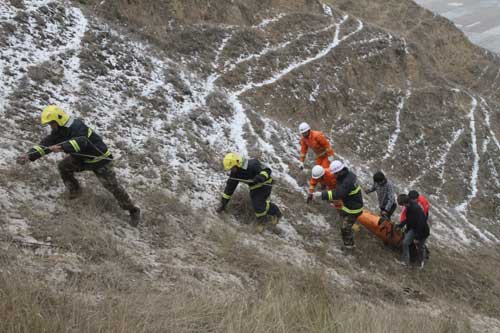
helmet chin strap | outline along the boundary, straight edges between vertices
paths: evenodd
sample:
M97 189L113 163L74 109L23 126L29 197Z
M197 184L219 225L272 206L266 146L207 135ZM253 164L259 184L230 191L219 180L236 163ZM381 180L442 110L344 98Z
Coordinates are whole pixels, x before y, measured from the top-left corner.
M64 126L62 127L66 127L68 128L73 124L74 120L74 119L71 115L68 120Z

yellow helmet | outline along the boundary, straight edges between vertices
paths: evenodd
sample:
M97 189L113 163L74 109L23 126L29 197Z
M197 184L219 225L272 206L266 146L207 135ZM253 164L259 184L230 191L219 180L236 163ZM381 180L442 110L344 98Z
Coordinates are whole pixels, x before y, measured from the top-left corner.
M236 153L228 153L224 158L223 162L224 170L227 171L231 169L235 166L240 167L240 169L243 165L243 157L240 155Z
M41 125L44 126L48 125L50 122L54 121L60 126L64 126L68 121L70 117L66 112L56 105L50 105L43 109L41 116Z

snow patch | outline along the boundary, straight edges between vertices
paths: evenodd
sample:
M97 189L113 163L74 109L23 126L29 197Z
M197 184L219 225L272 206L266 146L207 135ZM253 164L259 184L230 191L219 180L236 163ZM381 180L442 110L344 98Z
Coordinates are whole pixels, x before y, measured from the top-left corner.
M468 116L469 120L469 126L471 131L471 135L473 159L473 165L470 183L471 187L471 191L466 200L461 204L456 207L457 211L464 213L466 212L467 208L470 203L472 199L476 197L478 190L478 181L479 165L480 157L478 153L477 140L476 132L475 111L477 107L478 103L476 99L470 94L471 100L471 108Z
M252 26L252 28L263 29L269 25L270 24L279 21L283 16L284 18L285 14L281 13L275 17L262 20L262 22L257 25Z
M333 17L333 13L331 7L323 3L323 5L322 3L324 13L326 16Z
M483 112L485 120L486 125L490 134L491 138L495 144L499 151L500 151L500 144L494 132L491 127L491 123L490 116L489 107L487 103L484 99L485 98L481 97L481 109Z
M402 111L404 108L406 100L410 98L411 94L411 83L407 80L407 85L408 87L404 96L400 97L400 101L398 104L396 112L396 128L389 140L386 154L383 159L385 159L389 158L392 154L400 133L401 131L400 115Z

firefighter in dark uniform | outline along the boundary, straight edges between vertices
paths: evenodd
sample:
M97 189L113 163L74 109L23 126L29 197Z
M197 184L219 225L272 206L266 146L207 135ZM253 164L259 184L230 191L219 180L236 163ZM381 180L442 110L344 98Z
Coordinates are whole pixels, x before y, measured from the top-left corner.
M92 170L104 187L114 195L122 209L129 211L131 219L129 224L136 227L141 219L140 210L132 201L128 194L118 182L111 163L113 158L106 145L98 134L84 124L82 120L70 117L66 112L56 105L51 105L42 110L41 121L42 126L50 125L52 130L50 135L44 138L39 145L35 146L26 153L17 158L17 163L22 164L34 161L50 153L64 152L70 155L59 162L58 168L63 181L69 193L69 199L76 199L81 193L81 188L73 173Z
M336 188L332 190L317 192L313 194L314 199L320 199L331 201L341 200L343 204L339 208L339 212L342 219L341 233L344 245L344 249L349 250L354 248L354 240L352 228L358 216L362 214L363 208L363 204L361 188L358 184L356 175L352 172L340 161L333 161L330 166L330 171L335 175L337 182Z
M236 153L229 153L224 158L223 163L225 171L230 171L230 175L225 188L220 205L217 209L217 213L224 211L232 195L241 181L249 185L251 201L257 218L256 232L261 233L264 229L268 221L273 226L277 224L282 215L280 209L270 201L270 196L272 189L273 180L271 176L271 169L267 167L262 166L260 162L256 159L246 159Z

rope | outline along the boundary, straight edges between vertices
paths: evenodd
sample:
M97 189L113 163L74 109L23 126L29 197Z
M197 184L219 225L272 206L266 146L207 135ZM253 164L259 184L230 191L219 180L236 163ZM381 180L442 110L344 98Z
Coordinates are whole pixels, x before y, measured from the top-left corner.
M29 143L31 145L33 145L32 142L24 139L14 138L2 135L0 137L3 138L14 141ZM79 153L70 153L71 155L90 158L95 158L100 156L98 156ZM85 138L89 144L90 143L101 155L103 155L102 151L97 148L89 139L85 137ZM119 158L111 158L103 157L102 160L106 160L115 161ZM65 143L69 142L69 140L65 140L54 145L61 145ZM35 152L29 152L25 154L29 155L36 154L39 152L33 151ZM42 148L46 149L50 149L49 148L48 146L38 145Z
M60 246L49 244L44 243L40 243L28 242L19 240L9 239L0 238L0 241L8 243L14 243L32 246L42 246L56 248L61 248Z
M243 179L231 177L229 177L229 179L239 181L248 184L254 183L254 181L252 180L247 179ZM284 186L273 184L269 184L259 183L259 184L260 185L273 187L287 189L289 188ZM259 185L257 184L255 184L255 185Z

